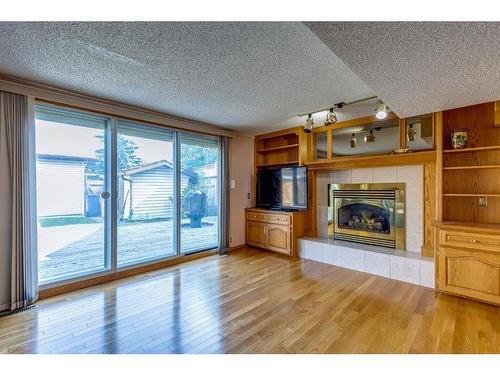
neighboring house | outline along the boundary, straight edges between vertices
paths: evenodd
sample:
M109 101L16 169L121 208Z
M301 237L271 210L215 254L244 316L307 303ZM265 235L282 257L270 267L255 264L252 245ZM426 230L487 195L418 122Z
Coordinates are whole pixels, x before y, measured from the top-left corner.
M173 218L174 212L174 183L173 166L171 162L164 160L152 163L124 171L123 170L119 179L119 208L120 218L133 220L137 220ZM181 192L187 186L189 179L197 176L195 172L183 171L181 178Z
M38 154L36 161L36 177L38 181L37 198L38 217L78 215L82 216L85 215L85 190L86 186L85 175L85 164L90 158L68 156L54 155Z

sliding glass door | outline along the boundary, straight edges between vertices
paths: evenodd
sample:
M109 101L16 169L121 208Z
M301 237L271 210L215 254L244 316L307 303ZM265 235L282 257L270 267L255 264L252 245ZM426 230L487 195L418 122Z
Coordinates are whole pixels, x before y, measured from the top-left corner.
M175 168L173 148L173 132L167 129L154 128L127 122L118 122L117 131L117 185L118 189L117 216L117 257L118 267L122 267L175 255L174 224L176 203L175 198Z
M203 250L217 248L219 244L219 143L217 137L200 135L70 110L47 105L36 105L36 147L39 284L47 286L94 275L115 272L122 269Z
M45 284L104 271L110 268L107 213L109 209L108 146L108 123L106 118L61 110L36 107L36 150L37 198L39 282Z
M182 253L189 253L217 247L219 242L218 218L219 208L219 146L217 137L203 136L186 133L180 133L180 162L182 172L180 178L181 204L180 244Z

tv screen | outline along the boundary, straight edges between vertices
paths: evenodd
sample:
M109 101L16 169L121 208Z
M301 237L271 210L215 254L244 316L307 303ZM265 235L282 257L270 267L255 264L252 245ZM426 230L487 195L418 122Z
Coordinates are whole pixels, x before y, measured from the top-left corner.
M288 168L279 168L258 170L257 175L257 207L272 209L307 209L307 171L306 167L290 167Z
M307 209L307 167L290 167L290 168L281 168L281 207L285 209Z
M281 169L277 168L275 169L268 169L258 170L257 175L257 206L264 208L277 208L281 207L280 195L281 187Z

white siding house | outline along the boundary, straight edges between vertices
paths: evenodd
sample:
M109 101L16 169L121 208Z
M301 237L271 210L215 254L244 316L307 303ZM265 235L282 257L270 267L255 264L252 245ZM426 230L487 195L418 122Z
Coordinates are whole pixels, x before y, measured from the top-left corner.
M61 156L57 155L37 155L36 169L37 187L37 208L39 217L78 215L84 215L85 207L85 164L86 158Z

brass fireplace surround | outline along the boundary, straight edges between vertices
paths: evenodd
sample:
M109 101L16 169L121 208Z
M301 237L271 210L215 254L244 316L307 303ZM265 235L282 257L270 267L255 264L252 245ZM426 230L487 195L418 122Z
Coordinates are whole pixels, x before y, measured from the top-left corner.
M405 250L405 183L368 183L366 184L329 184L328 234L330 238L347 241L387 247L401 250ZM358 210L346 224L346 219L340 219L344 216L343 212L352 210Z

